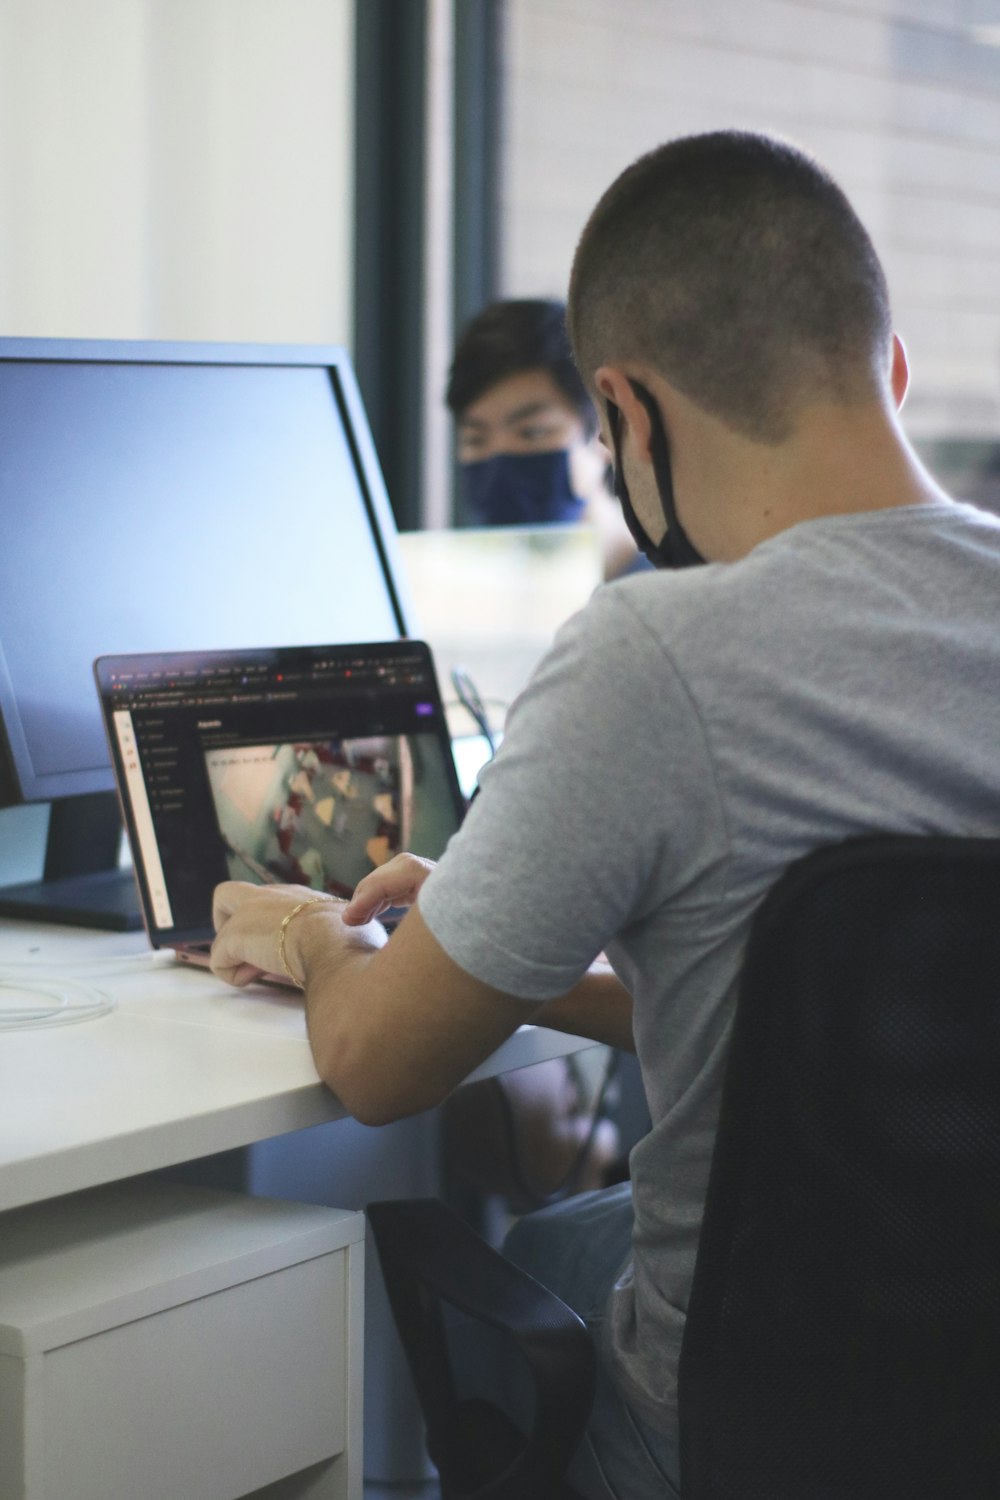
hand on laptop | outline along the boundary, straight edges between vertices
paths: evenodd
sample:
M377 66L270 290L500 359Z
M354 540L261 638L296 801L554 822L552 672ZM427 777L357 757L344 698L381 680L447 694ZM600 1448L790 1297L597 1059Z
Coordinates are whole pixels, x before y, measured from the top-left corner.
M211 971L228 983L242 987L262 977L287 977L300 986L305 972L304 951L318 936L324 954L363 949L375 951L387 940L385 931L378 922L362 926L356 918L348 929L343 920L345 901L301 885L256 885L228 880L216 887L213 900L213 919L217 935L210 954Z
M434 867L434 861L408 853L401 853L374 870L359 882L352 897L341 913L343 921L347 926L361 926L390 909L412 906L416 901L419 890Z

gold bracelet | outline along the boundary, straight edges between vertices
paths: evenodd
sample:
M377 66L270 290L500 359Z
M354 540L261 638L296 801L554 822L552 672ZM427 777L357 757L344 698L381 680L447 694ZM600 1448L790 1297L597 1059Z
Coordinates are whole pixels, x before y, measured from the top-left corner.
M290 910L281 921L278 936L278 954L283 969L285 973L297 987L304 989L306 981L298 979L288 965L285 948L287 928L293 919L308 907L321 902L330 902L333 898L327 894L321 894L301 901Z

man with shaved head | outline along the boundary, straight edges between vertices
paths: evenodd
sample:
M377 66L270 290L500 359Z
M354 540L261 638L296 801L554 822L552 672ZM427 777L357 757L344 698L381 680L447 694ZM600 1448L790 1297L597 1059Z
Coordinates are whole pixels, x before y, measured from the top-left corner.
M526 1216L509 1239L509 1251L591 1323L601 1356L597 1402L571 1478L583 1495L647 1500L677 1493L676 1375L743 954L753 913L784 869L806 851L868 832L1000 834L1000 641L995 623L1000 576L1000 520L948 499L918 462L897 419L909 375L878 258L861 221L828 173L794 146L756 134L728 130L669 142L631 165L607 191L584 228L571 275L568 321L578 367L598 411L626 521L657 569L608 584L564 629L509 717L504 742L465 824L434 871L403 855L363 882L350 903L303 906L300 892L226 885L218 891L215 971L238 983L276 965L281 930L289 966L303 982L317 1068L360 1119L386 1120L436 1103L523 1020L636 1047L653 1126L631 1155L631 1182ZM391 901L416 903L390 942L372 919Z

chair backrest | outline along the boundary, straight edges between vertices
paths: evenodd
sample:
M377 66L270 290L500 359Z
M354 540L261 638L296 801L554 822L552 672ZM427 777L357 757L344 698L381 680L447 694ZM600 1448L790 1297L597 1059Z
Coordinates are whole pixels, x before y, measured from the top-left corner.
M799 860L774 887L755 917L744 969L680 1367L681 1476L683 1500L996 1500L1000 1495L1000 840L887 836L850 841Z

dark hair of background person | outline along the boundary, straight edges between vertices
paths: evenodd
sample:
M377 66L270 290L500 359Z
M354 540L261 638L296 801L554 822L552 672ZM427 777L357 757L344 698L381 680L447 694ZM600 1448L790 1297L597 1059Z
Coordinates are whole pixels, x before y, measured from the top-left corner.
M886 280L874 246L846 196L824 169L792 144L748 132L724 131L673 140L637 160L606 190L582 232L570 279L568 322L578 366L588 380L603 363L645 362L698 405L757 441L776 442L789 434L801 405L822 398L849 405L870 400L886 380L892 327Z
M593 403L575 365L567 331L565 304L557 299L512 299L489 304L466 325L457 342L446 391L446 403L455 416L460 416L472 403L501 380L532 370L545 369L578 413L589 437L596 431L597 421Z

